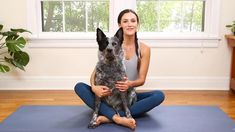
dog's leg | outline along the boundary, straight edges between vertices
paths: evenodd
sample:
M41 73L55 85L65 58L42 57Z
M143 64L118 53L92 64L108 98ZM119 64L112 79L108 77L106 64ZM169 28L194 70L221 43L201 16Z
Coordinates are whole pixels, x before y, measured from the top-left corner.
M128 118L132 118L131 113L128 107L127 96L126 92L121 92L120 95L121 93L121 98L123 103L123 107L125 111L126 117Z
M92 118L89 124L88 123L88 128L94 128L98 126L98 124L96 122L98 115L98 113L100 106L101 101L99 97L96 96L95 101L95 108L94 112L92 116Z

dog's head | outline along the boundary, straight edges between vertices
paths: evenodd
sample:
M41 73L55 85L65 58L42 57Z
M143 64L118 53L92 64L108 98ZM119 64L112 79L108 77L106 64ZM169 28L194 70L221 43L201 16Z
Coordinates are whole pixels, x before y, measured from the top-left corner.
M115 60L123 59L123 52L122 48L123 38L123 29L121 28L118 30L114 36L109 38L107 37L106 36L101 29L97 28L97 41L99 48L99 60L107 62L111 62Z

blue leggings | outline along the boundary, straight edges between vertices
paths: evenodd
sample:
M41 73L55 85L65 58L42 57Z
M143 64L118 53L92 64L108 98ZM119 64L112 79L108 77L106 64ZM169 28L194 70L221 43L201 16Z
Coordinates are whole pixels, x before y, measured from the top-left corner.
M162 103L165 97L163 92L161 91L157 91L158 90L154 91L141 93L137 93L137 102L136 102L130 107L130 111L133 117L135 118L142 115L147 112L154 108ZM84 83L77 83L75 87L75 91L76 93L83 101L87 105L92 109L94 110L95 95L94 94L92 91L90 86ZM112 118L116 113L114 109L104 102L102 102L100 106L99 114L103 115L112 120ZM119 111L120 116L125 116L125 112L123 111Z

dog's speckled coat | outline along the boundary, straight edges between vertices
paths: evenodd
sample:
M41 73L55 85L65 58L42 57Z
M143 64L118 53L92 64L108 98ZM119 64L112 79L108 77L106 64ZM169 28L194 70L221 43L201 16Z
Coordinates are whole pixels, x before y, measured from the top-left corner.
M114 108L114 109L117 113L120 110L124 110L128 118L132 118L129 108L137 99L136 95L135 90L134 88L129 88L128 91L124 92L120 92L119 90L115 88L115 83L118 81L123 81L123 79L126 75L124 61L124 53L122 48L123 36L123 32L122 28L119 29L114 36L115 37L108 38L98 27L97 32L97 42L99 46L98 57L98 61L96 66L95 81L95 85L102 85L106 86L110 88L112 92L112 95L104 97L100 99L100 98L96 96L95 101L95 109L91 120L88 126L89 128L93 128L97 127L96 121L98 116L99 107L100 107L101 100L107 102L107 104Z

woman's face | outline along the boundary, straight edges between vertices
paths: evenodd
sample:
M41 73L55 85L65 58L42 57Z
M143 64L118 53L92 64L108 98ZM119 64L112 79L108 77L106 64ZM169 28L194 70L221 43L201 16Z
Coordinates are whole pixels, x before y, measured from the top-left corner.
M126 13L122 16L121 20L121 24L120 22L119 27L122 27L124 32L124 36L125 35L131 36L136 34L134 33L137 32L138 24L136 15L130 12Z

